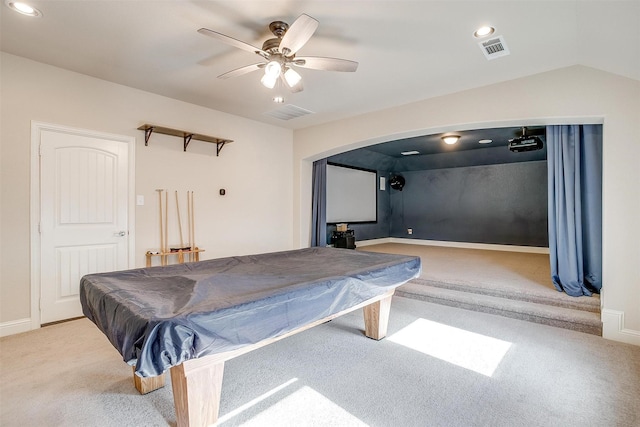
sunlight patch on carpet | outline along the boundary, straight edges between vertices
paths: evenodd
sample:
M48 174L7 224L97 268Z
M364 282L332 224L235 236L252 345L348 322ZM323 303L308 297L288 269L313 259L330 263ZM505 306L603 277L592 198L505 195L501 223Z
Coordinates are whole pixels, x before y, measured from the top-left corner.
M218 423L222 423L234 417L256 405L298 381L298 378L292 378L292 379L276 387L261 395L241 406L226 414L218 419Z
M288 425L292 426L315 425L334 425L359 427L368 425L320 393L308 386L304 386L294 392L281 399L243 424L243 426L279 426Z
M505 341L420 318L386 339L428 355L487 376L491 377L507 352L512 344Z

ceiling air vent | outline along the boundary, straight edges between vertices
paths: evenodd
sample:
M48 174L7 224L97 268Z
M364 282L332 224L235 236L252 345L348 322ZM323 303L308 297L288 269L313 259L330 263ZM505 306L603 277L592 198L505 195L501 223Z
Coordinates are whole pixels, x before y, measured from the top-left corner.
M485 41L478 43L486 58L489 60L504 56L511 54L510 53L503 36L496 36L498 37L493 37Z
M276 118L282 120L289 120L310 114L314 113L313 112L297 106L289 104L282 106L278 108L264 113L264 115Z

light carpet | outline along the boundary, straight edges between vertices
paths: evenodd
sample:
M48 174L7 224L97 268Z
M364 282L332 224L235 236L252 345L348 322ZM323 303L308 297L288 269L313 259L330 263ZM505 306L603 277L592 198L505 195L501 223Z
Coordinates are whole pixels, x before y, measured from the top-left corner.
M485 312L584 332L602 336L602 323L600 317L600 297L596 294L590 297L572 297L555 289L550 278L549 255L541 254L403 244L381 244L359 248L363 251L409 254L421 257L423 268L421 276L398 289L398 295L456 307Z
M362 313L357 311L232 360L226 363L220 414L222 426L630 426L640 425L640 348L573 331L394 296L387 338L379 342L364 338ZM85 318L0 339L0 426L157 426L176 425L170 385L142 397L132 386L131 371L98 329Z
M420 278L424 280L447 282L457 282L482 285L506 289L537 289L541 291L551 291L560 295L555 289L551 281L549 254L542 254L474 249L391 243L382 244L359 247L357 250L420 256L422 263L422 273Z

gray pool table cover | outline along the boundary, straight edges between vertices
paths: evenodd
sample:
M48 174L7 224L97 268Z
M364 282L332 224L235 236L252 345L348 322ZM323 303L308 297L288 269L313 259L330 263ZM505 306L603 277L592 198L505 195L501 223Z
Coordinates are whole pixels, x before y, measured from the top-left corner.
M232 350L283 334L309 323L347 309L396 287L419 275L421 268L420 257L357 251L346 249L316 247L290 251L223 258L198 262L86 275L80 281L80 298L84 314L104 333L126 362L136 367L134 372L143 377L156 376L187 360Z

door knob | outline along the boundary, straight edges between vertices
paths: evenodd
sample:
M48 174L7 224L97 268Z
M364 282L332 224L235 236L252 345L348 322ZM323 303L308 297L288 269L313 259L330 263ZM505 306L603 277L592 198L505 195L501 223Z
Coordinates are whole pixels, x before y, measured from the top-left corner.
M115 235L113 236L118 237L123 237L128 233L125 231L120 231L113 234Z

